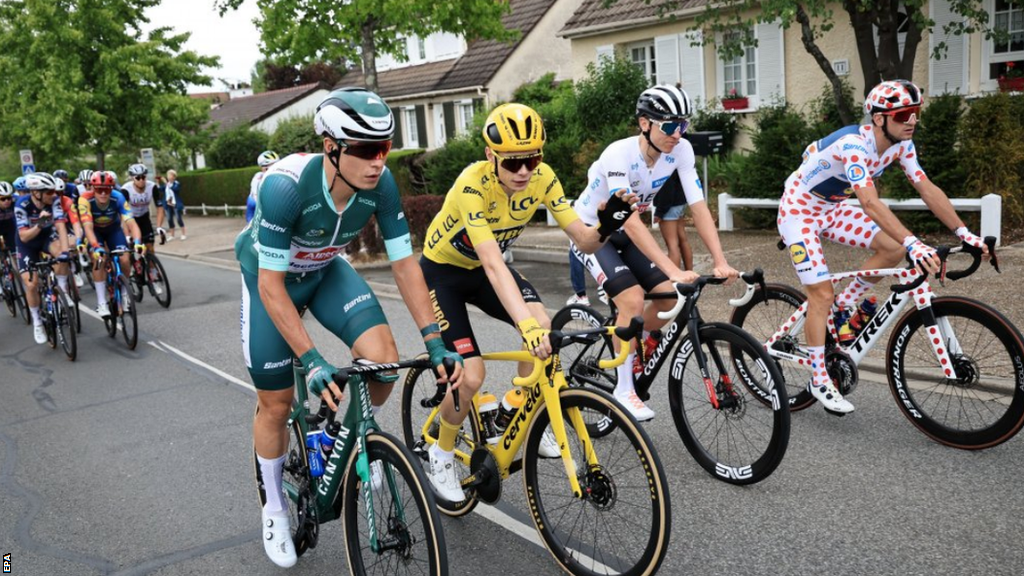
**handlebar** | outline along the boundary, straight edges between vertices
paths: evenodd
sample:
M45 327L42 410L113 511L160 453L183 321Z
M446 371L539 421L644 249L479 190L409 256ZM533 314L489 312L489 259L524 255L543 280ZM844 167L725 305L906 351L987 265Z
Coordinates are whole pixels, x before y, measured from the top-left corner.
M976 272L980 266L984 252L982 248L973 246L964 242L958 247L941 246L936 248L936 253L941 263L939 277L940 283L944 283L946 278L955 281L962 279ZM946 264L949 254L965 252L972 256L972 262L968 267L962 270L949 271ZM892 292L901 294L918 288L926 280L928 273L923 270L919 270L919 275L914 281L908 284L897 284L890 286ZM987 247L990 258L990 262L997 273L1001 273L995 250L996 238L992 236L984 237L984 242ZM907 259L912 268L916 268L916 264L908 254Z
M696 281L690 284L682 283L672 283L675 290L676 303L671 310L663 312L658 312L658 317L663 320L670 320L679 314L686 302L688 296L699 294L704 285L719 285L727 283L728 279L709 275L703 275L698 277ZM672 293L656 293L647 295L651 299L655 299L672 298Z
M624 327L610 326L605 326L570 332L562 331L550 331L549 336L553 349L556 354L562 347L573 342L586 342L588 337L600 334L612 334L624 342L631 340L641 333L643 328L643 317L636 316L631 319L629 326ZM517 386L526 386L538 380L543 369L548 364L547 360L533 357L534 367L530 374L526 376L513 378L513 384ZM620 347L620 352L612 359L599 359L599 368L604 369L614 368L624 363L629 352L629 346L625 345Z
M745 293L740 298L729 299L729 304L734 307L738 307L746 305L753 297L757 287L761 287L762 293L766 293L766 287L763 270L757 267L753 272L740 274L740 278L746 285Z

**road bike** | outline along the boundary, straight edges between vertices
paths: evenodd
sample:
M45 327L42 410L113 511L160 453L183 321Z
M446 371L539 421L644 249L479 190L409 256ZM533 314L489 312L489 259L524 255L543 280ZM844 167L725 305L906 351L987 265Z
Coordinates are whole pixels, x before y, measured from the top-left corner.
M844 397L856 389L859 379L858 367L890 327L893 331L886 347L884 364L872 368L884 370L894 399L901 412L928 437L940 443L962 449L980 449L995 446L1013 437L1024 425L1024 342L1018 329L998 311L980 301L960 296L936 297L924 274L911 263L910 267L836 273L828 276L833 284L856 277L892 277L899 281L890 287L891 293L851 343L841 345L834 321L828 321L825 362L828 372ZM751 332L766 349L782 371L788 391L791 410L805 409L816 401L807 388L811 378L810 363L803 331L807 309L806 296L795 288L777 283L758 287L747 284L749 300L733 309L732 322ZM982 249L967 245L936 248L943 267L938 280L958 280L975 273L982 261ZM966 270L947 271L947 257L962 252L974 258ZM991 264L999 272L993 236L986 238Z
M674 292L646 294L645 300L677 299L672 310L657 313L661 319L673 319L662 330L661 340L646 356L642 372L634 375L636 394L646 402L663 365L671 358L668 380L668 397L674 424L686 448L701 467L718 480L737 485L753 484L765 479L780 465L788 447L790 424L787 396L781 374L762 346L747 333L728 323L704 322L696 305L705 286L725 283L724 277L700 276L693 284L673 283ZM566 374L572 386L592 386L611 393L616 387L617 373L601 368L597 362L615 348L610 337L599 336L580 343L580 347L565 355L569 359ZM613 325L618 311L610 300L612 312L608 318L592 308L576 304L564 307L552 318L552 328ZM601 414L592 414L590 426L593 435L605 434L612 426ZM757 271L741 275L750 283L763 283L763 272Z
M11 316L16 318L20 312L26 324L31 324L31 318L26 298L24 286L17 265L15 253L5 250L0 255L0 280L3 284L3 297L8 310Z
M466 499L457 503L436 497L442 513L455 517L469 513L480 502L495 504L501 497L503 479L521 470L530 514L542 541L561 568L574 575L616 574L649 575L656 573L667 552L671 530L671 509L664 470L646 432L619 403L603 391L569 387L560 366L561 349L570 342L600 333L632 338L643 326L638 317L629 328L599 327L577 332L551 331L552 354L547 360L536 359L527 350L482 354L484 361L533 362L531 375L513 378L513 386L521 387L525 398L499 436L493 421L480 415L480 393L475 395L456 440L455 457ZM428 448L437 441L440 405L446 394L426 369L412 369L404 380L402 395L402 424L406 443L425 465L429 467ZM593 438L588 432L583 413L596 410L610 418L619 434ZM549 427L559 448L561 458L540 458L538 452L543 435ZM626 353L601 363L611 369L625 361Z
M163 308L169 308L171 301L171 290L167 275L162 263L156 255L148 251L141 258L133 252L131 256L131 283L133 295L136 302L142 302L144 295L144 288L148 288L149 292Z
M333 377L340 389L351 383L349 403L332 448L322 464L322 474L314 475L321 465L311 465L312 450L319 450L319 442L309 443L307 439L320 436L322 428L332 427L337 415L322 401L317 411L312 412L302 364L292 359L296 397L288 422L289 440L283 471L283 491L290 502L291 530L297 556L318 545L319 525L342 517L350 574L423 574L445 576L448 572L444 535L432 492L417 459L399 439L381 430L373 418L366 377L375 373L406 368L430 370L430 361L422 359L384 364L364 363L358 360L351 366L340 369ZM261 505L266 503L266 492L254 451L253 462Z
M69 300L67 295L58 285L53 268L59 262L50 258L45 258L30 265L30 275L37 275L37 289L40 300L40 313L46 333L48 345L54 349L59 344L70 361L74 361L77 356L77 342L76 335L77 331L76 318L68 304Z
M108 294L110 314L102 319L108 334L111 338L115 337L120 323L122 335L127 347L131 350L135 349L138 341L137 308L127 277L123 274L119 256L130 253L129 249L116 249L110 251L109 256L106 260L106 287Z

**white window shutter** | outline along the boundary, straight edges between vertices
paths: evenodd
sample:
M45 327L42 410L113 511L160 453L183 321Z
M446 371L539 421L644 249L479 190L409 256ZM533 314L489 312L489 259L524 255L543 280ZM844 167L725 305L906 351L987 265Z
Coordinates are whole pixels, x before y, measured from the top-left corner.
M680 81L683 88L697 107L701 108L706 97L705 92L704 53L703 45L691 46L692 42L700 41L702 37L700 30L679 35L679 55Z
M679 72L679 47L678 49L679 37L676 33L671 35L657 37L654 39L655 51L655 56L658 84L663 84L674 85L680 81Z
M944 57L940 61L929 57L929 94L936 95L947 93L965 93L968 81L966 63L968 59L969 44L964 35L945 34L943 30L944 26L953 22L959 18L951 9L949 0L932 0L929 4L930 17L935 23L929 38L929 53L941 42L945 42L948 48Z
M596 47L596 61L599 66L603 58L614 59L614 45L604 45Z
M757 87L757 105L767 105L776 100L785 100L785 70L783 36L783 31L779 22L775 22L756 24L756 35L758 42L756 53Z

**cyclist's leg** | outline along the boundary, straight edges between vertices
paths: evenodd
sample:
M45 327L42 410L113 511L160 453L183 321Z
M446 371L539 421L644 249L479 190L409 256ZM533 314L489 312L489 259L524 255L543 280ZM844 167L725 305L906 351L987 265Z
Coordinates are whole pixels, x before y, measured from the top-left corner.
M645 293L660 292L672 292L672 286L667 276L650 261L642 251L630 242L620 247L619 252L622 260L632 273ZM660 319L657 315L658 312L671 310L675 303L673 300L654 300L644 307L643 313L644 323L644 337L651 331L659 329L669 321Z
M822 238L838 243L861 248L869 248L874 253L867 258L861 267L862 271L893 267L899 264L905 253L901 244L884 233L860 207L845 207L833 212L834 217L832 225L822 233ZM853 280L836 298L836 304L841 307L852 308L872 287L879 277L864 277Z
M37 291L38 275L31 271L31 265L39 261L42 246L38 246L31 243L27 244L23 243L19 240L17 244L17 257L19 270L25 291L26 301L30 311L34 326L41 325L42 321L39 310L40 304L40 298Z

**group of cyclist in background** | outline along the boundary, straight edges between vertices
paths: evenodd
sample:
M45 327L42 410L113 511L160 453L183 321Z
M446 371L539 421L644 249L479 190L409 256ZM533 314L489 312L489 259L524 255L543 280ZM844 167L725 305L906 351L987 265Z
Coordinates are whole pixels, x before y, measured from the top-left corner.
M149 170L144 164L132 164L127 171L129 181L121 186L115 172L85 169L72 182L66 170L30 173L18 178L12 183L0 182L0 256L20 273L21 290L30 315L35 343L47 343L47 336L40 311L40 297L36 287L39 277L34 271L36 264L45 259L53 259L57 283L69 306L74 306L68 285L74 258L81 254L91 272L97 299L96 312L103 317L109 317L106 265L109 252L133 250L139 256L154 251L155 234L166 235L162 226L168 195L173 199L173 188L159 186L148 179ZM121 253L120 262L123 270L130 270L128 253ZM75 275L76 289L84 285L83 275ZM157 223L155 227L150 212L155 206ZM0 291L14 288L4 281Z

